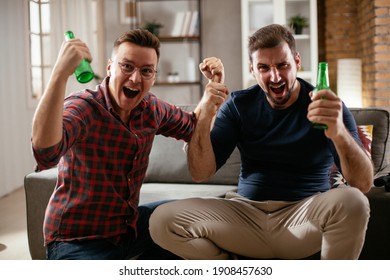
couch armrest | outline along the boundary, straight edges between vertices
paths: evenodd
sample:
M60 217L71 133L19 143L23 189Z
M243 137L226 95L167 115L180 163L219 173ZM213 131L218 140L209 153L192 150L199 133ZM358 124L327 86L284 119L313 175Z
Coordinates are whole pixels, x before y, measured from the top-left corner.
M46 259L46 255L43 237L43 223L46 206L57 182L57 168L53 168L51 169L26 175L24 179L24 185L26 200L27 227L28 241L30 254L32 259Z
M372 158L374 165L374 169L376 173L377 173L384 169L389 163L388 161L390 153L390 140L389 136L390 126L390 116L389 112L385 109L377 108L349 108L355 119L357 125L373 125L373 131L371 151Z

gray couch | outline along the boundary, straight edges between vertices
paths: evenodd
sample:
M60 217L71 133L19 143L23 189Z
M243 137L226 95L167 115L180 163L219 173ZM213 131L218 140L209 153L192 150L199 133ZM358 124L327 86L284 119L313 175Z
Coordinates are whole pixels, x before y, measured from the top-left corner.
M183 150L183 142L157 135L150 156L150 163L141 192L141 204L150 201L165 199L179 199L189 197L200 197L223 196L226 192L236 190L240 165L240 156L238 150L235 150L226 164L212 179L201 184L197 184L193 182L187 170L185 154ZM26 196L27 210L27 225L29 248L32 259L45 259L45 251L43 244L42 227L45 208L56 183L57 169L52 169L26 175L24 184ZM385 191L384 187L375 187L367 194L371 205L371 217L369 223L364 247L360 259L390 259L390 217L387 213L390 209L390 194ZM366 108L362 109L351 109L358 124L365 125L370 124L374 125L372 148L372 156L375 167L376 177L389 173L390 169L388 165L389 151L389 126L390 120L388 111L376 108ZM194 106L181 106L186 110L192 110Z

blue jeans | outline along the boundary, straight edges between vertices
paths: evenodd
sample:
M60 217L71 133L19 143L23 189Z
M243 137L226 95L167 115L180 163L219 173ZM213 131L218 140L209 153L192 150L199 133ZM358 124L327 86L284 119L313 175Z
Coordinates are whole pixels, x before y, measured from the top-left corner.
M107 239L65 241L56 241L49 244L46 251L47 259L54 260L111 260L128 259L136 257L139 259L180 259L180 258L156 245L152 240L149 233L149 218L156 207L163 203L168 202L165 200L145 204L138 207L139 215L137 223L137 237L135 240L130 233L124 235L120 243L116 245Z

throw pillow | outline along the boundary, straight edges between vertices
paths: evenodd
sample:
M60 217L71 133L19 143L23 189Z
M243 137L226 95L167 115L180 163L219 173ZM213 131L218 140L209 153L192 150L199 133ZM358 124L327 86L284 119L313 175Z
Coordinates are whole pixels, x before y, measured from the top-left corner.
M358 130L358 134L364 148L364 150L371 159L371 149L372 141L373 129L373 125L359 125L357 126ZM331 174L330 177L330 187L332 188L336 188L342 186L347 186L348 184L347 182L335 164L334 164L332 168Z
M359 137L368 156L371 158L371 150L373 131L373 125L359 125L358 127L358 131Z

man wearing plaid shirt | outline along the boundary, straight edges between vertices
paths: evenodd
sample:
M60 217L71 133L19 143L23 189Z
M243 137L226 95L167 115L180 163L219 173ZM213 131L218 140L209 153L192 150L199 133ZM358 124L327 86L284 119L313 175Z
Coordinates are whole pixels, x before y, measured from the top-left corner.
M119 37L114 44L112 56L107 65L107 76L94 90L88 89L71 94L65 99L66 83L77 67L82 59L92 60L88 47L80 39L73 39L63 43L47 87L34 116L32 130L32 145L34 156L37 162L37 172L58 165L58 182L47 207L44 223L44 235L48 259L124 259L139 256L146 258L175 257L152 242L148 230L148 222L150 214L162 201L138 206L140 190L146 171L153 140L156 134L189 141L195 128L196 121L201 115L201 107L221 99L217 96L228 91L222 83L223 66L219 59L213 58L206 59L202 64L201 71L210 81L206 89L213 92L216 98L203 98L195 112L185 112L178 108L159 99L149 91L155 81L160 45L158 38L144 30L132 30ZM217 82L211 81L212 76L218 77Z

